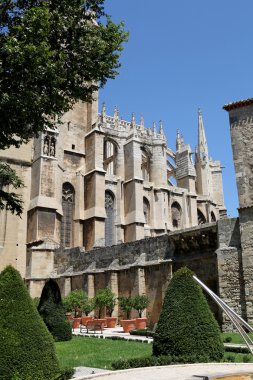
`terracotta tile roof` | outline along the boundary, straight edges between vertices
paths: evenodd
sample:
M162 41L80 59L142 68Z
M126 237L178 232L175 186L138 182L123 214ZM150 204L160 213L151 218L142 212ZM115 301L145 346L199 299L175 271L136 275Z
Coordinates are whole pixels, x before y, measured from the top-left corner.
M236 102L229 103L223 106L223 109L227 111L231 111L230 110L246 106L253 104L253 98L248 98L250 99L240 100Z

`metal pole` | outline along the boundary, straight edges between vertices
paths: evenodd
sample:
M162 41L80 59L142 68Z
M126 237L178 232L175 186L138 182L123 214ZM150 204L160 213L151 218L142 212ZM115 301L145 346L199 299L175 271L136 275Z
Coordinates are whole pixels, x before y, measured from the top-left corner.
M252 345L253 343L251 339L248 335L243 329L240 323L242 323L242 325L248 329L253 332L253 328L236 313L223 301L203 283L195 276L193 276L193 278L213 299L229 318L236 328L245 342L251 354L253 355L253 351L249 344L248 339Z

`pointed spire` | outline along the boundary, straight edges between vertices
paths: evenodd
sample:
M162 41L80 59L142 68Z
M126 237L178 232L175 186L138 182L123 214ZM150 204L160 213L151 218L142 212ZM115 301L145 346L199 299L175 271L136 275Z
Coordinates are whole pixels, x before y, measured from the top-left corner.
M135 114L136 113L132 112L131 123L131 128L135 129Z
M143 130L145 129L144 122L144 118L142 114L141 113L140 122L140 129Z
M117 105L115 105L114 108L114 120L118 120L119 118L119 113Z
M184 146L184 137L182 133L181 136L181 146Z
M178 152L181 148L181 143L180 132L178 128L177 130L176 145L176 149Z
M207 159L208 161L208 148L205 133L203 122L202 113L199 107L198 112L198 152L199 158L206 161Z
M102 115L105 116L106 114L106 105L104 101L102 104Z
M164 135L163 124L161 119L159 122L159 133L160 135Z
M157 133L156 128L156 124L157 123L153 122L153 130L152 130L153 132L153 136L156 137Z

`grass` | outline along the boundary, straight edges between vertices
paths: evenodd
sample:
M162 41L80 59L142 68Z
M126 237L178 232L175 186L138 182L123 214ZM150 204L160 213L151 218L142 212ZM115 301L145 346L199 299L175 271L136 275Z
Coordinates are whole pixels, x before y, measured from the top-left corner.
M246 363L253 362L253 357L249 352L248 354L244 353L239 353L225 352L224 354L224 358L229 361L237 363L241 363L245 362Z
M133 358L149 356L151 355L152 345L138 342L127 341L106 339L91 338L77 337L73 337L71 341L63 342L57 342L56 347L57 355L59 359L61 367L71 367L84 366L97 368L112 369L111 364L112 362L121 358Z
M116 360L123 358L125 359L132 358L137 358L150 356L152 352L152 344L147 344L131 341L92 338L86 337L73 337L72 341L62 342L56 342L56 348L57 354L62 368L67 367L71 367L84 366L98 368L111 369L111 363ZM224 358L233 362L252 362L253 358L251 354L225 352ZM235 333L222 333L222 337L223 341L228 336L232 338L231 343L243 343L243 341L239 334Z
M222 333L222 338L224 342L226 337L231 337L232 341L228 343L243 344L245 344L244 340L242 338L239 333L229 333L231 332L227 333ZM253 335L251 332L249 335L252 340L253 340Z

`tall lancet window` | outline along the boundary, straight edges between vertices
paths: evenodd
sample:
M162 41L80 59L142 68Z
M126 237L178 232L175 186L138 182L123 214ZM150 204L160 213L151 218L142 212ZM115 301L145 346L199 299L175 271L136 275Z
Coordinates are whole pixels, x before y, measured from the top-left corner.
M182 211L181 207L178 202L173 202L172 206L171 207L172 225L175 228L181 228L182 226Z
M65 247L71 247L73 244L73 215L74 211L75 193L73 186L69 183L64 183L62 189L62 204L63 214L61 226L61 245Z
M116 146L112 141L106 140L105 139L104 146L104 170L106 170L107 174L116 174L116 162L117 150Z
M143 210L145 222L145 224L150 224L150 207L149 202L144 196L143 198Z
M105 209L106 213L105 228L105 245L108 246L112 245L114 242L114 197L111 192L107 191L105 193Z

